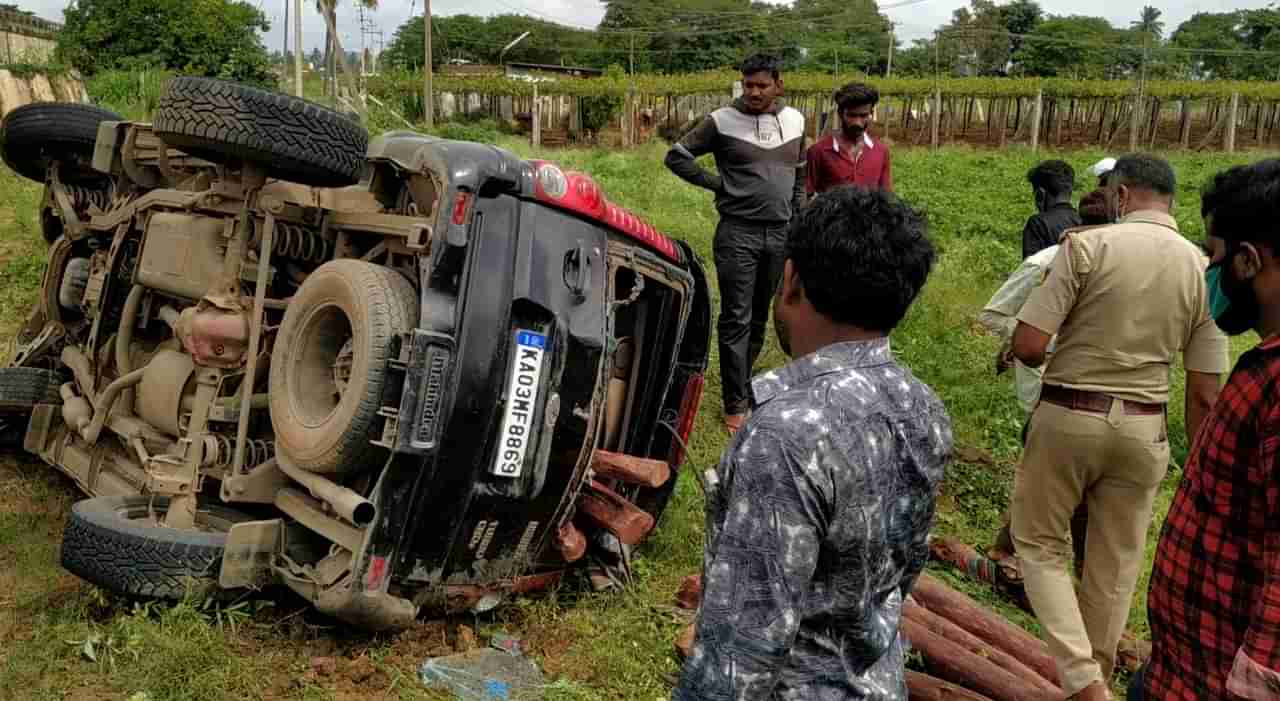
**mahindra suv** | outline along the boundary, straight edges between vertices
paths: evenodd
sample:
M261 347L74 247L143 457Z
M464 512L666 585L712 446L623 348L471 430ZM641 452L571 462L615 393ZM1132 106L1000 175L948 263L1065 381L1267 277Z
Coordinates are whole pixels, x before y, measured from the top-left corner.
M709 296L704 271L690 249L611 201L589 176L489 146L397 131L372 139L345 115L301 99L211 79L183 77L168 84L151 124L131 122L89 105L37 103L11 111L0 126L0 153L14 171L45 184L40 221L50 248L40 296L0 377L0 427L88 493L70 512L60 556L68 571L118 593L169 598L283 583L329 615L372 630L406 627L423 608L488 608L510 593L543 588L588 562L596 578L624 579L631 550L651 532L671 495L701 396L709 339Z

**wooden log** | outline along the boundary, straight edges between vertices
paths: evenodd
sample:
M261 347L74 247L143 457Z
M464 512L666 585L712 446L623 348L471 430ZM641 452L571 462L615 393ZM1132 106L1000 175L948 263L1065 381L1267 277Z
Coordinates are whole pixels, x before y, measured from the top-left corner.
M1031 701L1035 699L1049 699L1048 695L1029 680L1020 678L1011 671L1003 669L981 655L969 651L962 646L931 631L916 620L904 618L901 623L901 631L925 660L929 672L940 678L986 695L994 701Z
M1023 629L982 607L966 595L951 588L925 572L919 577L912 593L918 603L939 616L949 620L993 646L1010 654L1044 678L1053 681L1057 680L1056 667L1043 642L1039 640Z
M992 701L988 698L976 692L965 689L930 675L912 670L905 670L905 679L910 701Z
M971 578L991 586L1023 610L1034 615L1024 589L1022 577L1016 566L1008 562L995 562L980 554L970 546L955 539L942 537L930 540L930 555L932 559L951 565ZM1119 642L1116 660L1117 667L1134 674L1150 656L1150 643L1136 639L1131 633L1126 631Z
M1004 651L994 647L954 623L926 609L916 602L909 599L903 607L903 617L916 623L933 633L960 646L969 652L988 660L995 665L1019 678L1027 681L1042 693L1061 693L1061 689L1053 682Z

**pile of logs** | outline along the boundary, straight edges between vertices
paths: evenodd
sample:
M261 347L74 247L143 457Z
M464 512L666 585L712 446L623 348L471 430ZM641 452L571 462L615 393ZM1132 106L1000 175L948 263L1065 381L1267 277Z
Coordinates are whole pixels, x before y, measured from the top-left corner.
M1062 700L1065 694L1058 685L1057 669L1043 642L999 614L926 573L920 576L902 611L900 631L923 660L925 672L909 670L905 678L911 699L922 701L1009 701ZM1024 608L1029 609L1016 566L990 561L965 544L946 538L931 541L931 557L991 586ZM1119 648L1117 666L1135 671L1149 654L1149 646L1126 635ZM676 606L689 610L697 609L702 597L702 580L696 575L686 578L676 596ZM693 629L691 625L683 631L676 643L677 653L685 658L694 640Z

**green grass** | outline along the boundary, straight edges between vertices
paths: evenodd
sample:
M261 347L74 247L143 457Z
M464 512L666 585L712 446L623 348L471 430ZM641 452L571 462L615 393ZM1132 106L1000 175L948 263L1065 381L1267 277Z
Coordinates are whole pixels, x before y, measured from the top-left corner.
M638 553L634 586L619 595L588 594L571 582L550 596L521 598L487 616L425 625L420 636L357 636L308 617L298 599L280 596L275 606L243 618L234 630L215 613L195 605L136 607L100 593L60 570L57 559L62 520L75 494L72 485L36 463L20 459L0 461L0 698L128 698L141 691L151 700L265 698L440 698L420 687L415 670L426 655L440 653L458 625L476 626L482 637L499 629L524 638L553 681L546 699L665 699L675 666L670 644L685 620L669 606L680 579L700 566L703 525L702 494L690 473L714 466L724 445L718 377L713 356L706 395L677 492L657 534ZM1014 400L1009 376L996 377L991 370L996 340L975 331L974 316L1019 259L1021 228L1033 205L1023 174L1039 158L1026 150L986 151L947 149L939 153L907 149L894 154L899 194L927 211L941 256L930 282L892 341L900 360L941 395L952 416L958 443L992 458L952 464L944 486L935 533L959 537L982 550L991 542L1007 502L1023 417ZM643 215L660 230L689 241L709 266L715 214L709 194L680 183L662 167L663 147L654 144L633 151L573 150L539 154L592 174L614 200ZM0 184L0 330L11 336L34 300L44 250L35 216L38 188L3 171ZM1187 236L1200 238L1197 187L1217 169L1255 159L1258 155L1176 154L1170 156L1181 180L1176 215ZM308 671L311 655L368 658L378 670L378 685L360 690L345 678L317 677ZM1034 622L980 587L941 571L940 575L1034 630ZM1187 452L1180 407L1181 379L1175 372L1175 409L1170 416L1176 462ZM1175 468L1162 488L1151 544L1180 474ZM1145 632L1145 578L1129 621L1136 632ZM1072 152L1062 155L1081 172L1102 153ZM771 337L760 367L776 366L786 361ZM526 143L506 138L502 144L526 156L534 155ZM96 662L84 655L83 643L95 639ZM1237 355L1253 341L1243 338L1234 344Z

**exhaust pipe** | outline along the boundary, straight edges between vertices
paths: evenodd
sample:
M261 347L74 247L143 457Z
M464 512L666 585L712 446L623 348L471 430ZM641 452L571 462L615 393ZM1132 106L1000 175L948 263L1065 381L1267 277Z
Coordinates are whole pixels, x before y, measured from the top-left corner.
M376 507L369 501L355 492L319 475L305 471L291 464L278 453L274 459L278 468L286 475L305 488L316 498L328 504L338 515L354 525L362 528L370 524L376 516Z

